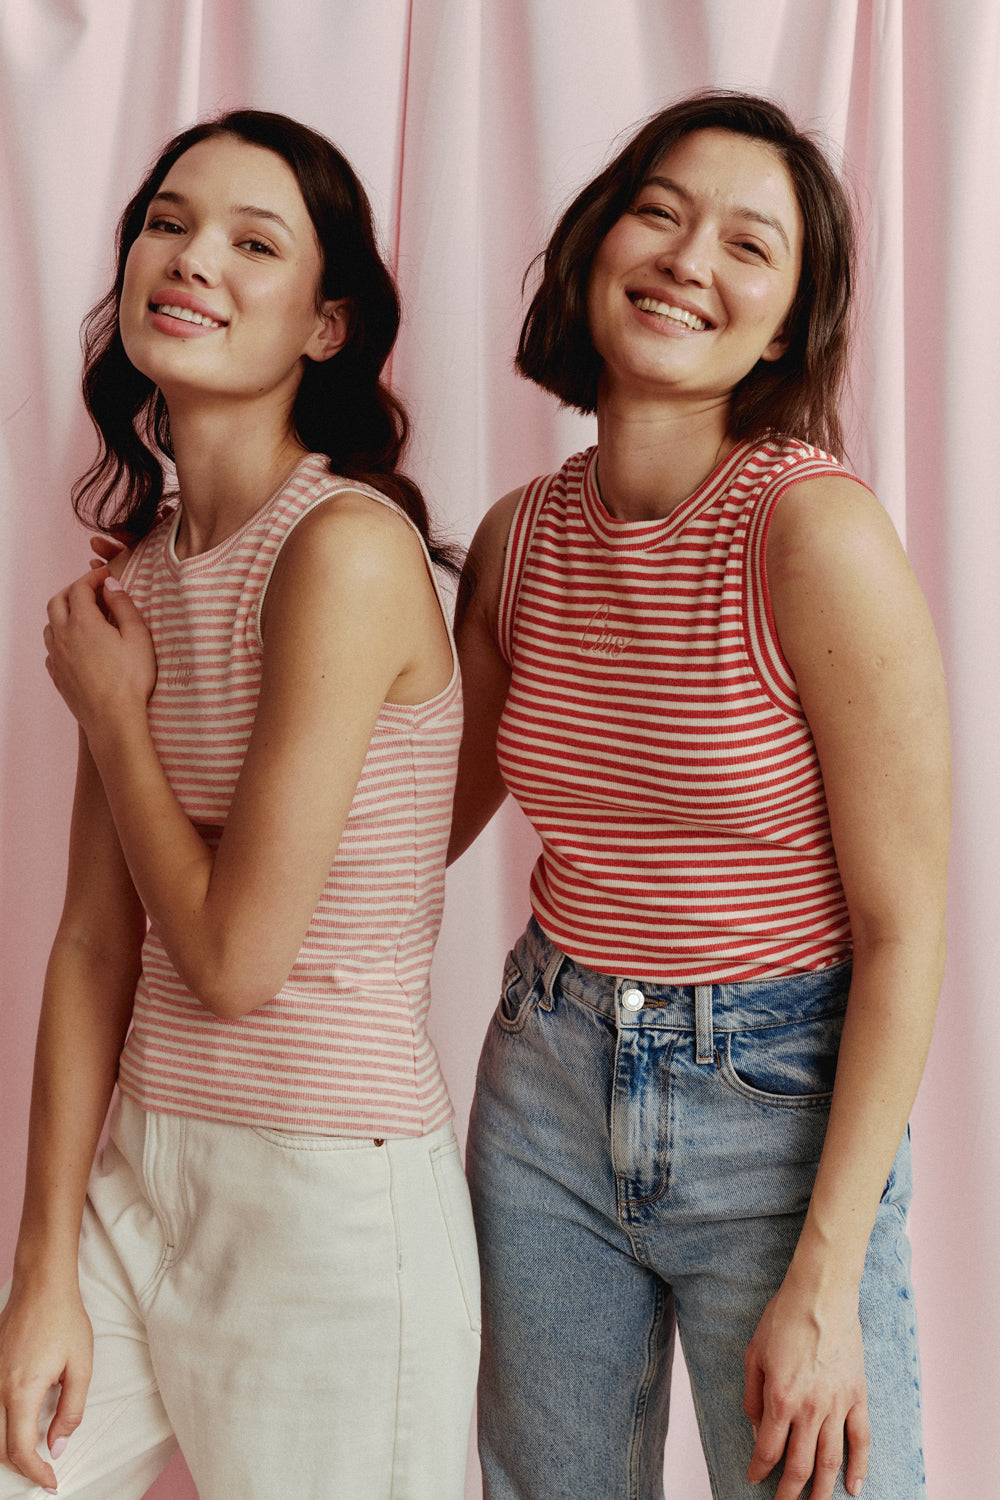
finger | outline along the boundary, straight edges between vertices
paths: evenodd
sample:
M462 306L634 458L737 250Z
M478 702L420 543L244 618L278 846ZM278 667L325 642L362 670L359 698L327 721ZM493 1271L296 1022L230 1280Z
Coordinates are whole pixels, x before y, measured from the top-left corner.
M27 1480L47 1491L54 1492L56 1487L56 1476L50 1465L42 1459L37 1449L40 1410L42 1404L40 1399L33 1409L30 1403L28 1407L8 1407L6 1414L6 1462Z
M110 575L104 580L103 591L103 598L110 617L121 631L143 624L141 614L129 595L117 579Z
M815 1426L811 1423L803 1428L793 1427L788 1440L781 1480L775 1493L775 1500L800 1500L806 1485L816 1471L817 1444L818 1434ZM821 1492L815 1488L815 1478L812 1493L819 1500ZM823 1500L829 1500L829 1491L823 1491Z
M753 1426L756 1434L763 1417L764 1405L764 1371L752 1348L748 1348L744 1357L745 1371L745 1381L743 1401L743 1410Z
M90 1379L89 1367L84 1374L79 1375L68 1367L63 1378L58 1404L47 1434L48 1450L54 1459L58 1459L64 1450L67 1440L75 1432L82 1422Z
M50 599L47 608L49 622L58 629L64 628L72 615L93 607L96 602L96 595L104 580L99 574L99 570L92 570L75 581Z
M860 1402L851 1408L846 1420L845 1427L848 1450L845 1484L849 1494L856 1496L860 1493L867 1474L871 1441L870 1427L866 1402Z
M106 562L110 562L124 549L123 544L108 536L100 534L93 534L90 539L90 545L93 552Z
M832 1415L826 1419L820 1430L816 1446L812 1488L810 1494L813 1500L831 1500L844 1457L844 1423Z
M98 590L105 584L107 573L107 564L102 564L97 567L92 567L72 584L67 592L71 609L75 602L81 602L85 604L96 597Z
M755 1444L747 1472L748 1481L752 1484L760 1483L770 1474L785 1452L789 1437L790 1427L789 1421L772 1414L765 1414L760 1424L755 1427Z
M68 596L68 590L62 590L48 601L46 608L47 617L51 626L60 626L65 623L69 613Z

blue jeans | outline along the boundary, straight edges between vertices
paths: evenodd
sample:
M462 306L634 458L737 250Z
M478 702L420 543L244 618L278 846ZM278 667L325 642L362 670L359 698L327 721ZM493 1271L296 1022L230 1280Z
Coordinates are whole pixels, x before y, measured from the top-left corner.
M576 964L554 947L533 920L507 961L501 1000L484 1045L466 1155L483 1271L483 1351L479 1394L481 1454L488 1500L662 1500L674 1327L680 1332L714 1496L719 1500L774 1496L778 1475L753 1488L745 1478L754 1440L742 1407L745 1348L786 1270L803 1222L824 1137L850 975L849 964L816 973L732 984L669 986L601 975ZM917 1332L905 1224L911 1186L908 1137L896 1157L871 1237L860 1297L873 1442L865 1500L907 1500L924 1495Z

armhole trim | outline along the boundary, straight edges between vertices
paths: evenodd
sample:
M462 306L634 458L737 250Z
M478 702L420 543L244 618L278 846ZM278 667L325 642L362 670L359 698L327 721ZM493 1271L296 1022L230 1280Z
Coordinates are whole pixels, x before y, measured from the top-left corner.
M827 459L813 459L777 475L766 488L748 523L744 567L743 609L746 646L755 673L763 689L781 711L798 721L805 722L793 672L783 653L775 624L766 570L766 551L770 529L778 503L788 491L796 485L814 478L831 477L850 477L843 467Z
M548 493L551 476L541 476L526 486L516 506L512 517L506 545L498 608L497 627L497 641L503 658L508 666L512 665L518 597L524 565L529 552L535 526Z

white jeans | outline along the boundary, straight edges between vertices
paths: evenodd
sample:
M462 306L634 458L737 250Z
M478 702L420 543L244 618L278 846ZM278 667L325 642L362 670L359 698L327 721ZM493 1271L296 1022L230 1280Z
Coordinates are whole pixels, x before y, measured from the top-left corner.
M92 1173L81 1245L81 1286L95 1332L95 1369L84 1420L56 1467L60 1496L83 1500L138 1500L180 1444L202 1500L461 1500L479 1346L479 1277L473 1226L457 1144L450 1126L425 1137L374 1141L288 1133L146 1112L125 1098L117 1104L109 1142ZM5 1469L0 1469L0 1500L43 1493Z

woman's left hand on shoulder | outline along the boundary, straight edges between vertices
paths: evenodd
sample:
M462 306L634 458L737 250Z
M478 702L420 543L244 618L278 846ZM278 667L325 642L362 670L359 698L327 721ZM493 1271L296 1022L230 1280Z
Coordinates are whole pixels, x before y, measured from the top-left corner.
M806 1295L787 1280L766 1308L746 1353L744 1410L754 1429L755 1445L747 1477L752 1484L760 1483L783 1457L785 1469L774 1500L797 1500L811 1477L813 1500L829 1500L847 1450L846 1482L849 1493L858 1494L866 1474L870 1442L864 1356L856 1293L848 1288L824 1302Z
M44 638L47 653L46 667L58 691L86 733L100 716L132 710L143 712L156 680L156 660L152 640L135 605L105 566L90 571L49 600Z

